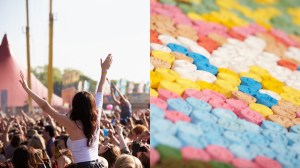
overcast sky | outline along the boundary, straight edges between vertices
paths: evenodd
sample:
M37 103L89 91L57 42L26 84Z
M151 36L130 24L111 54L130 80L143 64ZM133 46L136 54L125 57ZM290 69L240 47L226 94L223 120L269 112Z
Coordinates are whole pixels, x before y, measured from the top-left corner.
M53 0L54 26L54 54L53 65L63 70L65 68L74 68L80 70L86 75L98 81L100 75L100 57L105 58L108 53L112 53L114 57L114 61L108 75L112 79L124 78L136 82L145 82L149 81L149 36L150 4L148 0L80 0ZM0 39L6 33L9 41L13 56L23 67L26 67L26 36L25 32L26 20L26 0L0 0ZM31 63L32 67L48 64L48 57L49 0L29 0L29 4L31 55Z

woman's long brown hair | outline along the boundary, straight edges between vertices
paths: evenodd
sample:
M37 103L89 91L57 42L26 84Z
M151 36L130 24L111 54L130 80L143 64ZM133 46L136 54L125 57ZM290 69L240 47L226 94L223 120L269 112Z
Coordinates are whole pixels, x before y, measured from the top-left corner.
M87 140L87 146L90 146L94 140L95 136L95 132L97 128L97 118L98 110L97 110L94 96L91 93L84 91L75 94L72 101L72 108L70 116L70 119L74 121L78 120L81 121L83 128L84 135L86 136Z

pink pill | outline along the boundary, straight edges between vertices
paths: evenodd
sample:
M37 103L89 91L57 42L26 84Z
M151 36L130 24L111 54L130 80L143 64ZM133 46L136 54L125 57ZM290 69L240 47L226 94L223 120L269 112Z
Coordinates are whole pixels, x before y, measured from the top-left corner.
M223 95L214 91L205 89L202 91L203 94L209 96L210 98L224 100L225 102L226 98L224 95Z
M222 105L226 102L225 101L218 99L210 99L208 103L214 108L218 108L219 107L220 108L224 106Z
M197 149L193 147L183 147L182 149L181 147L181 152L184 160L197 160L206 161L206 162L210 160L210 156L209 155L206 151L201 149Z
M154 149L152 148L150 148L150 163L151 167L157 165L155 164L159 161L160 157L159 153Z
M255 163L261 167L262 168L280 168L282 167L280 163L274 160L264 156L257 156L255 159Z
M209 97L208 97L203 94L202 93L202 92L192 89L186 89L182 97L185 99L189 97L197 98L198 99L202 100L206 102L209 100Z
M206 152L210 155L212 159L222 162L230 163L232 161L233 157L232 153L230 151L223 147L215 145L210 145L208 146L207 146L205 150L206 150Z
M165 118L173 122L182 121L186 122L190 122L191 120L192 119L188 116L180 112L176 111L166 110L165 113Z
M258 113L254 111L247 107L248 108L246 108L242 110L241 109L241 114L240 118L244 119L248 121L256 124L260 124L264 119L264 117Z
M165 101L169 100L167 99L176 98L180 98L180 96L173 92L169 91L165 89L158 89L158 95L159 93L158 98L159 98Z
M240 118L241 114L241 110L249 106L244 102L245 101L234 99L228 99L227 98L226 103L229 105L233 108L233 112L239 116Z
M150 103L153 104L154 104L158 107L162 109L167 109L167 103L163 100L159 98L154 97L150 97Z
M259 168L259 166L255 163L245 159L241 158L235 158L234 160L233 158L232 164L237 168Z

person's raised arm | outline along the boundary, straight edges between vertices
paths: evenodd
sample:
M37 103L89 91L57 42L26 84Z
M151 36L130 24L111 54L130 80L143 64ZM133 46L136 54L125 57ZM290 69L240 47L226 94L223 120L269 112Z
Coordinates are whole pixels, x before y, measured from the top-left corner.
M62 125L65 126L68 131L72 131L73 129L74 124L72 122L68 117L59 113L52 107L51 106L47 101L40 97L30 89L28 87L27 83L24 79L24 76L22 72L20 74L21 80L19 80L23 88L27 93L38 105L44 111L48 114L55 120Z
M118 95L124 100L126 100L124 101L128 103L126 104L130 104L129 100L125 98L125 96L119 91L121 90L118 90L114 84L112 84L113 88L117 91Z
M120 105L121 104L119 100L116 98L113 87L111 87L111 94L114 102L118 105Z
M106 58L104 62L103 63L101 58L101 67L102 71L101 76L98 87L97 92L102 92L103 90L104 85L106 78L107 70L109 69L112 62L112 56L110 53Z
M116 128L117 133L118 135L120 146L119 146L121 150L121 153L130 153L130 151L124 139L123 134L123 129L122 127L118 125Z

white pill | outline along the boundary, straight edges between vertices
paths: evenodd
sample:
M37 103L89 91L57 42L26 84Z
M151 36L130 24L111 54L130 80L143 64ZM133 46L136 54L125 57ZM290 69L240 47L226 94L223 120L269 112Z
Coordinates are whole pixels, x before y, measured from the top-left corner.
M155 43L150 43L150 47L151 51L154 50L162 51L165 52L170 53L171 51L171 49L164 45L159 44Z

